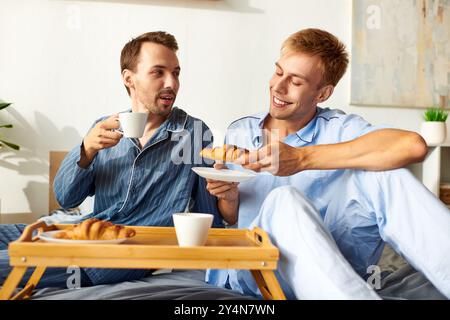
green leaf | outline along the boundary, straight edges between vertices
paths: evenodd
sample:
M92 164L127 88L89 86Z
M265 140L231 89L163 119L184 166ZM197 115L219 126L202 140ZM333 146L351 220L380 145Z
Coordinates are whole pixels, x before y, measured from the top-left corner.
M0 128L13 128L13 125L11 124L8 124L4 125L0 125Z
M2 140L0 140L0 142L1 142L5 145L15 150L20 150L20 147L18 145Z
M11 105L13 103L1 102L0 103L0 110L1 110Z
M436 108L430 107L432 108L429 108L425 111L424 116L425 121L444 122L447 120L448 115L448 111L445 110L440 108Z

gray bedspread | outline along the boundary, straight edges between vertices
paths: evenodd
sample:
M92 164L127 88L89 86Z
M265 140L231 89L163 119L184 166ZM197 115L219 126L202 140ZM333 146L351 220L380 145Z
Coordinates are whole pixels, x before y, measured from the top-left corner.
M245 296L233 291L212 286L205 283L204 278L205 272L201 270L175 270L172 272L149 276L138 281L125 282L116 284L102 285L77 289L68 289L48 288L36 290L31 299L38 300L91 300L106 299L111 300L118 299L122 300L131 299L141 300L158 299L168 300L172 299L199 300L237 300L256 299L253 297ZM415 270L387 245L379 263L382 273L381 289L377 291L381 297L388 300L396 299L446 299L423 275Z
M48 288L37 290L32 297L33 300L111 300L177 300L181 299L186 300L243 300L256 299L253 297L244 296L231 290L214 287L204 282L205 271L201 270L174 270L173 272L150 276L137 281L124 282L115 284L101 285L76 289L68 289Z
M147 277L138 281L126 282L108 285L102 285L77 289L67 289L49 288L37 290L31 299L38 300L97 300L101 299L112 300L118 299L123 300L250 300L256 298L245 296L230 290L213 287L203 282L204 271L196 270L174 271L173 273ZM408 266L404 266L382 279L382 289L377 291L383 299L390 300L415 299L430 299L439 300L445 298L424 276Z
M408 299L417 300L446 300L446 297L441 294L424 275L414 269L399 255L388 245L386 245L381 259L378 264L380 266L383 275L381 283L381 289L378 293L383 299L388 300Z

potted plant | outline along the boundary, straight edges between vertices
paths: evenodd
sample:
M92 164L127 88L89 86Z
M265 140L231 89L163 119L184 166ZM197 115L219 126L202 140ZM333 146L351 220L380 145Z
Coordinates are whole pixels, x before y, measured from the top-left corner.
M3 140L0 134L0 150L4 147L2 146L6 146L15 150L19 150L20 148L19 146L13 143ZM11 105L11 103L4 102L0 100L0 110L4 109ZM9 128L13 128L13 125L11 124L4 124L0 123L0 129ZM1 198L0 200L0 212L1 214ZM0 219L1 219L1 215L0 214Z
M15 150L19 150L20 148L19 146L13 143L3 140L0 134L0 149L1 149L5 146L6 146ZM0 110L4 109L11 105L11 103L0 101ZM4 124L0 123L0 128L4 129L5 128L13 128L13 125L11 124Z
M426 110L424 114L424 121L421 125L421 134L427 143L428 144L439 144L445 141L446 137L446 122L448 115L448 111L441 108L431 107Z

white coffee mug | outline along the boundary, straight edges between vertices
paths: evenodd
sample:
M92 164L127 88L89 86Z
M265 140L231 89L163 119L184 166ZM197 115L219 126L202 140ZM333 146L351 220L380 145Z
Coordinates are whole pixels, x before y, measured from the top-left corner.
M205 245L207 238L209 229L211 228L213 220L213 214L197 213L189 213L185 212L183 213L177 213L173 214L173 219L177 238L179 246L183 247L194 246L201 246Z
M119 113L119 121L121 125L124 137L131 138L139 138L143 136L146 122L148 117L148 113L132 112L128 112L124 113Z

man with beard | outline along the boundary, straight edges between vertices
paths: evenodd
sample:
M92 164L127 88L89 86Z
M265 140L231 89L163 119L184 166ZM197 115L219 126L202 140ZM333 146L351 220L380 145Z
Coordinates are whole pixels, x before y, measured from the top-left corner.
M427 146L421 136L413 132L372 125L357 115L347 115L341 111L316 106L326 101L345 72L348 64L348 55L343 44L333 34L317 29L306 29L291 35L284 43L270 83L270 111L236 120L230 126L226 136L226 144L249 150L236 160L245 168L259 172L257 177L239 184L208 180L208 190L219 199L218 206L225 220L242 228L263 227L281 252L278 275L287 297L302 299L379 299L377 293L369 284L378 263L385 241L400 253L444 295L450 297L450 211L403 167L411 163L422 161L427 153ZM251 273L244 270L211 270L207 279L212 284L231 288L246 294L260 295ZM229 168L243 170L240 166L230 163ZM216 168L223 168L222 164L215 164Z
M124 112L147 112L148 116L144 134L140 139L124 138L121 132L117 114L98 119L80 144L76 146L65 158L55 178L54 187L56 197L62 208L74 208L83 202L86 197L95 195L94 211L83 219L94 218L111 221L116 224L150 226L172 226L172 213L188 210L215 214L214 226L220 226L222 222L216 206L216 199L205 191L206 182L191 171L192 165L204 165L200 157L196 156L200 150L212 141L212 136L208 128L201 120L195 119L179 108L173 107L180 85L179 81L180 67L176 53L178 46L175 38L166 32L148 32L130 41L123 48L120 59L123 82L131 99L131 109ZM87 268L81 270L81 285L86 286L127 281L142 278L148 274L150 270L132 269L103 269ZM0 225L0 284L4 281L10 270L7 249L8 243L17 239L26 226L22 225ZM65 287L68 276L65 269L57 268L48 268L39 283L38 287ZM24 276L22 284L27 282L31 271ZM181 160L180 153L184 153Z

